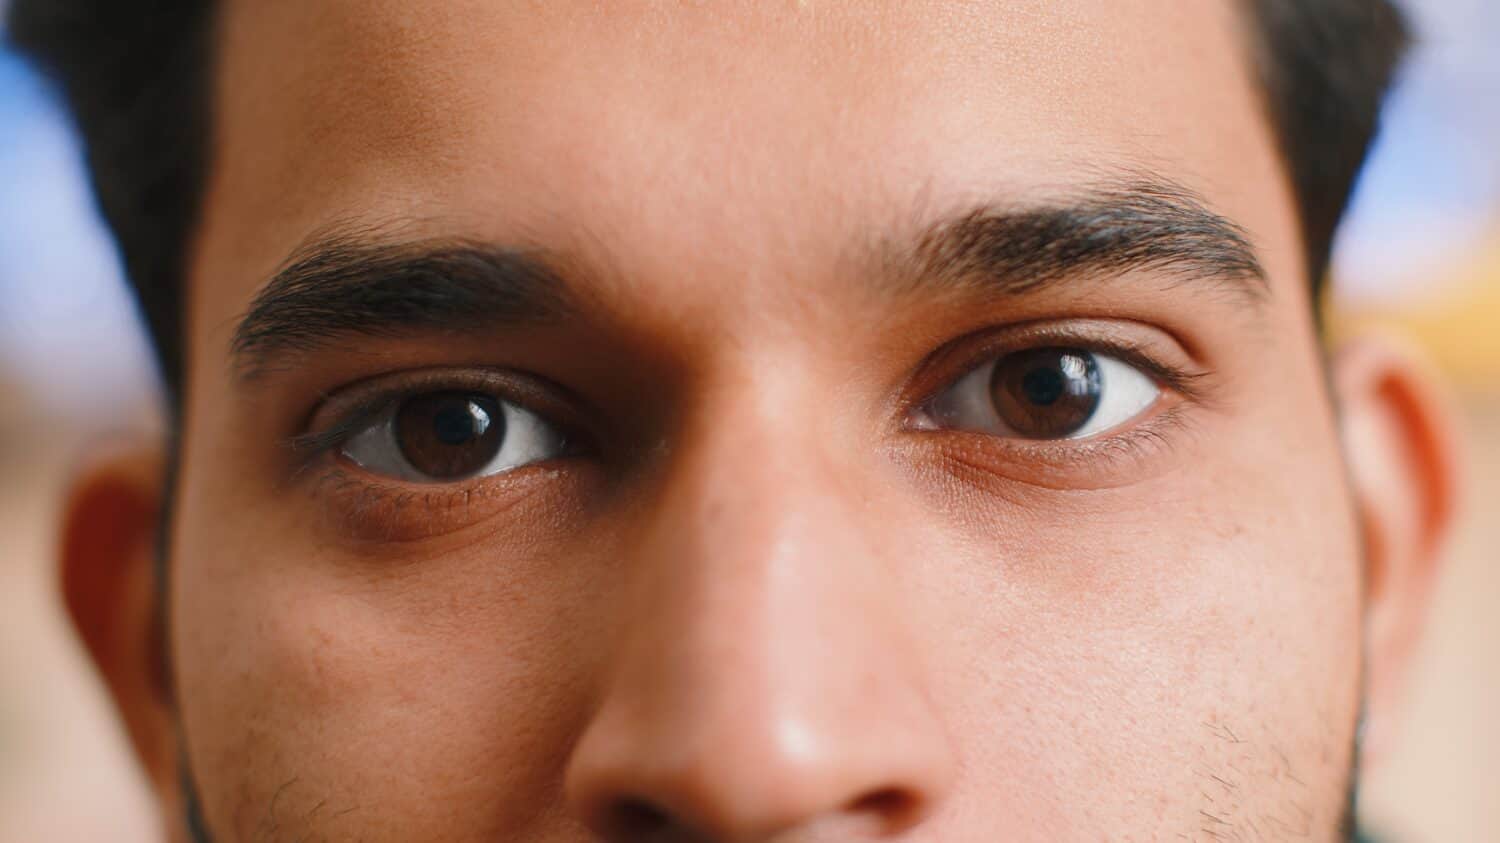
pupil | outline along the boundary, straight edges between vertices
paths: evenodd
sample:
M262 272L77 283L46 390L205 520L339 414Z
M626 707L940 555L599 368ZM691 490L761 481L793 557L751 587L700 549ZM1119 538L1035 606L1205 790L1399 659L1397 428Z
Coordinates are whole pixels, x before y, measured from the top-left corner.
M1056 369L1034 369L1026 374L1023 380L1023 390L1026 396L1032 403L1043 406L1050 406L1063 396L1066 386L1064 375Z
M489 425L489 415L473 400L466 400L460 405L450 405L439 410L434 417L434 431L437 439L444 444L452 446L460 446L481 435Z

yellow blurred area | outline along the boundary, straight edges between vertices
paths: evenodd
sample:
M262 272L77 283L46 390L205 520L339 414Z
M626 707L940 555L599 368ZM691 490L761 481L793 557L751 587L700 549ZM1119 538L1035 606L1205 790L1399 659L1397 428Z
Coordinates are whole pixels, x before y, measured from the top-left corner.
M1412 284L1410 289L1433 292L1407 297L1380 305L1347 305L1337 309L1332 326L1335 335L1347 336L1373 329L1409 336L1422 346L1457 388L1465 392L1500 393L1500 222L1494 232L1483 248L1455 272Z
M1500 841L1500 770L1500 725L1494 716L1500 696L1500 542L1500 519L1493 518L1495 501L1500 500L1500 223L1498 219L1491 235L1453 270L1403 285L1406 295L1379 304L1338 301L1330 328L1335 341L1371 331L1409 339L1440 368L1456 396L1464 453L1467 504L1432 603L1429 628L1409 684L1409 697L1402 722L1385 725L1387 746L1362 790L1362 813L1372 826L1396 841Z

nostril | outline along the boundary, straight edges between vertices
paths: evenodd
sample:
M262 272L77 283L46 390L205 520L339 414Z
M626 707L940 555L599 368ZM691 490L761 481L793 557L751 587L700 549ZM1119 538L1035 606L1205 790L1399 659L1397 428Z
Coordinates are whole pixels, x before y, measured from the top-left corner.
M891 787L872 791L852 801L847 808L848 813L868 817L890 826L901 827L909 824L918 812L919 808L918 799L905 789Z
M620 835L628 837L648 836L665 831L673 823L667 814L647 801L636 798L628 798L620 801L610 810L610 826Z

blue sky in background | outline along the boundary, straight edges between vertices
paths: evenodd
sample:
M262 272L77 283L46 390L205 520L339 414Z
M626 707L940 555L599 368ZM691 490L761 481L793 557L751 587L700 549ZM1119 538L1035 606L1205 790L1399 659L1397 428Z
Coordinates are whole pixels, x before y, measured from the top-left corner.
M1339 243L1335 266L1341 291L1353 298L1416 295L1479 249L1500 239L1500 3L1495 0L1426 0L1408 4L1416 19L1419 45L1387 107L1385 130L1367 168Z
M115 252L95 216L86 190L78 146L40 82L13 56L0 52L0 376L32 383L38 400L55 413L76 414L137 400L150 389L145 350L119 278ZM1500 239L1500 31L1500 0L1426 0L1414 4L1423 43L1391 103L1386 131L1356 196L1356 206L1340 241L1336 264L1339 289L1350 298L1403 296L1423 292L1482 245Z
M70 416L138 403L150 387L144 347L120 278L116 253L96 215L85 183L80 148L42 84L16 56L0 51L0 377L32 386L31 393L49 414ZM109 419L94 419L94 423L109 426Z

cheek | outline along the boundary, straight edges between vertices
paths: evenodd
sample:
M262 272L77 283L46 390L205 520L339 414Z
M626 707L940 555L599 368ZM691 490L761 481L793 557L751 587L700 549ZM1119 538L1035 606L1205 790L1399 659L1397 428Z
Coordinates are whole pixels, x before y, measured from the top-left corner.
M1003 792L1007 808L1057 831L1059 839L1100 839L1125 816L1144 828L1198 829L1205 810L1235 829L1332 828L1342 807L1359 692L1359 560L1352 522L1335 469L1291 477L1221 462L1216 470L1174 475L1085 506L1034 508L1019 527L967 534L948 545L958 573L928 594L931 616L949 618L934 651L947 653L942 682L976 769L987 771L969 784L990 793Z
M464 550L404 567L381 568L344 551L321 550L294 531L235 536L231 521L202 495L181 514L183 525L222 524L224 529L184 528L178 535L174 566L174 647L189 755L211 826L236 829L243 839L256 839L270 827L292 839L384 838L370 830L385 828L398 839L441 839L454 828L489 829L496 835L519 835L549 821L567 752L585 719L588 623L557 607L590 602L586 584L549 577L544 560L504 558L503 551Z

